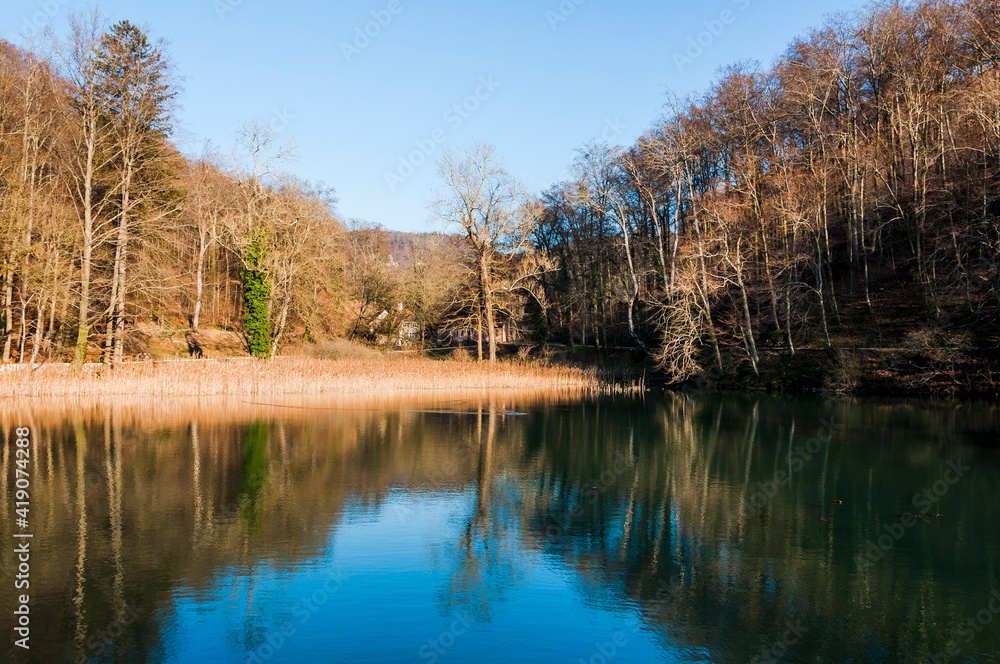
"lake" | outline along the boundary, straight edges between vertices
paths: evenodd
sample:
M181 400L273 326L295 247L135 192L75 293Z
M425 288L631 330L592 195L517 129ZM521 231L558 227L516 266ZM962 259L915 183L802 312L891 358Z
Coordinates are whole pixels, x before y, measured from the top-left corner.
M1000 662L1000 408L992 404L652 393L639 397L499 396L359 402L306 400L192 400L0 405L4 434L0 622L7 662L545 662ZM18 526L17 461L30 477L27 526ZM29 593L29 651L16 647L20 593ZM28 454L16 455L16 427L30 427ZM24 576L15 548L29 542L29 572ZM31 590L14 590L23 575Z

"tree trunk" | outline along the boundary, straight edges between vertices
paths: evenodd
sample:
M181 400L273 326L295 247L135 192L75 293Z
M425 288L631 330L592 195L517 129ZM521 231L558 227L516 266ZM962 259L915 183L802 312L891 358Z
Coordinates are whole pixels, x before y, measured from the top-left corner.
M47 332L53 342L55 341L57 335L56 332L55 322L56 318L56 310L58 295L53 295L50 308L48 328Z
M657 247L658 255L661 271L661 277L663 281L663 285L668 301L670 300L672 293L669 289L670 285L668 273L666 255L663 238L663 234L659 217L655 209L655 201L650 193L650 203L651 215L657 238Z
M123 359L123 348L125 328L126 278L129 234L128 230L132 171L132 158L126 158L125 172L123 180L122 203L122 208L117 241L115 270L118 275L119 282L117 304L115 314L115 327L114 364L119 365Z
M677 199L674 217L674 224L671 251L669 293L673 294L675 288L678 256L681 232L681 219L682 203L681 182L678 178L677 191Z
M790 285L786 285L785 294L785 306L786 322L785 327L786 339L789 352L793 358L795 354L795 348L792 335L791 298Z
M206 236L206 232L203 228L199 235L199 250L196 268L196 292L194 310L191 322L191 331L197 333L199 328L200 318L200 314L202 306L203 288L203 275L206 251L207 251Z
M634 323L634 303L638 299L639 291L639 283L632 254L630 237L628 229L623 219L619 225L622 229L627 260L632 287L628 303L628 311L627 316L630 335L641 350L646 351L646 346L637 334Z
M125 308L126 298L125 275L125 250L123 252L121 271L121 281L119 288L117 308L115 318L115 328L114 365L120 364L123 360L125 324Z
M39 353L40 347L45 335L45 301L41 300L37 308L37 316L35 326L35 331L31 361L31 365L35 364Z
M748 355L751 361L755 375L759 376L759 359L753 331L751 314L749 306L747 290L742 275L742 268L736 269L737 282L740 292L744 317L745 333L745 337Z
M120 274L118 270L120 263L120 246L118 246L115 253L114 268L109 304L106 313L106 329L103 353L103 360L104 364L111 365L113 361L114 339L114 324L115 318L114 314L117 302L120 279Z
M477 317L477 361L482 362L483 358L482 327L483 329L482 310L481 305Z
M275 359L281 339L285 329L291 299L290 288L287 284L283 295L278 327L273 337L270 358Z
M824 292L823 265L823 257L820 239L818 233L816 237L817 255L816 269L817 281L816 290L819 298L819 302L821 310L821 319L825 342L827 349L832 347L831 339L829 335Z
M12 305L13 283L13 270L8 268L4 276L4 294L3 298L4 314L4 333L5 339L2 358L3 363L9 362L11 358L11 352L13 333L13 310Z
M97 127L96 116L89 118L87 130L88 134L86 142L87 153L84 174L84 198L82 202L84 217L84 226L81 269L81 285L78 332L74 360L75 364L80 365L85 361L89 331L90 283L94 235L93 226L93 184L95 168L94 164L96 145Z
M480 268L481 288L483 297L485 320L489 343L489 362L495 362L497 358L497 343L492 286L490 279L486 255L484 254L480 262Z
M21 302L20 323L19 342L18 363L23 363L24 360L25 344L27 333L27 325L26 321L27 311L27 305L31 298L24 300L22 295Z

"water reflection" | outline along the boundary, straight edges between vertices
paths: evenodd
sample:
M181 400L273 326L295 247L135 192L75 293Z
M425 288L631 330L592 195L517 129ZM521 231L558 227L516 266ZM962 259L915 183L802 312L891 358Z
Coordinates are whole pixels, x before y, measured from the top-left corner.
M243 520L247 532L255 534L261 532L261 507L259 499L268 477L268 457L269 427L267 423L256 421L251 423L244 435L243 443L238 501L240 505L240 515Z
M215 402L17 405L3 411L6 436L18 425L32 425L32 651L9 650L9 661L387 661L746 661L780 657L787 661L995 661L1000 654L1000 632L990 607L999 583L996 487L1000 468L995 442L1000 423L996 406L684 396L668 394L636 399L557 399L526 396L372 403L285 402L274 404ZM4 446L0 509L13 513L10 444ZM15 561L8 546L0 559L6 587L12 586ZM3 592L0 611L11 616L14 593ZM919 511L913 497L925 491L935 500ZM0 535L12 542L12 522L4 520ZM12 644L12 623L6 620L0 629ZM954 642L958 656L943 655Z

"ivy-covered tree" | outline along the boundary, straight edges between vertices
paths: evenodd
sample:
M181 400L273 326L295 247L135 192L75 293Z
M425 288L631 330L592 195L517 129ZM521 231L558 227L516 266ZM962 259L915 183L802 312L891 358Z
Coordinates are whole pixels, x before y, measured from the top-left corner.
M262 230L248 246L244 260L244 268L241 273L244 307L243 334L248 351L257 358L265 359L270 356L271 332L270 310L271 286L269 275L265 265L267 236L266 231Z

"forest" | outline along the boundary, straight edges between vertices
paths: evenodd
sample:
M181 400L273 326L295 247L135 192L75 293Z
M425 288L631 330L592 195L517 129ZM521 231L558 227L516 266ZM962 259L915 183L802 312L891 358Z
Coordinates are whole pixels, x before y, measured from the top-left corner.
M555 349L579 362L602 362L615 351L654 368L666 383L766 389L902 390L996 394L1000 359L1000 8L988 0L873 3L851 15L837 15L792 43L772 64L745 62L728 66L701 94L666 99L660 118L630 146L587 144L578 151L569 179L541 192L528 191L495 148L485 143L450 152L439 164L439 187L430 205L439 233L401 234L339 215L334 189L290 175L293 152L265 122L247 122L226 149L183 155L173 138L180 79L165 44L125 20L113 24L96 13L74 16L68 33L26 48L0 41L0 310L3 363L100 362L114 366L148 350L148 326L184 330L191 355L200 355L209 329L238 334L242 353L266 358L340 338L377 346L427 348L468 338L478 359L495 361L513 353L550 357Z

